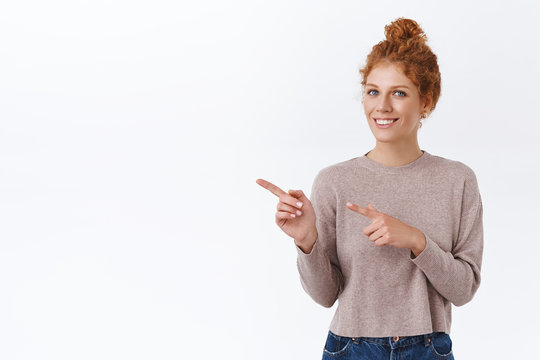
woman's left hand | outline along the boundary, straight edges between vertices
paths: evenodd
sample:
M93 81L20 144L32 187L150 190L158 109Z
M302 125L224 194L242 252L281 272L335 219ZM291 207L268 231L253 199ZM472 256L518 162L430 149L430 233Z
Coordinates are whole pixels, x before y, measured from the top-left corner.
M363 232L378 246L390 245L399 248L410 248L416 257L424 250L426 244L426 238L422 231L416 228L404 223L389 215L378 211L369 203L367 208L355 204L347 203L347 207L351 210L356 212L370 219L372 223L364 228Z

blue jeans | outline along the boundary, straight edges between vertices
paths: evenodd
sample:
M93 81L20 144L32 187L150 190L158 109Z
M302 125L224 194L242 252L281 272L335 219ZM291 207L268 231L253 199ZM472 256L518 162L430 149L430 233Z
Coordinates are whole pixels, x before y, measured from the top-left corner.
M358 337L354 338L336 335L330 330L323 351L323 360L335 359L346 360L414 360L454 360L452 349L452 342L449 335L443 332L435 332L428 334L413 336L399 337L384 337L380 338L370 337Z

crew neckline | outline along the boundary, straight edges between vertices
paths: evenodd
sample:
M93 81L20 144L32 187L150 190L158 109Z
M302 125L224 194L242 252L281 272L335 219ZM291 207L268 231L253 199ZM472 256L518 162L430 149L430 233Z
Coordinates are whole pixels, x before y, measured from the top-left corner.
M422 153L420 157L413 161L407 164L399 166L387 166L373 160L367 157L368 151L362 156L358 158L364 166L370 169L381 172L390 173L399 173L410 170L419 166L427 160L431 155L430 153L425 150L421 149Z

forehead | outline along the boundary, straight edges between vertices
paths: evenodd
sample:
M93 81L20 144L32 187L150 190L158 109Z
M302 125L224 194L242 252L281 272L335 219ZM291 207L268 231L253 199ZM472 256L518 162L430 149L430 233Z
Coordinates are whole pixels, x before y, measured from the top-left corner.
M405 85L414 90L416 87L412 81L405 75L401 67L397 65L393 64L386 63L382 63L375 66L371 71L367 77L366 83L371 83L381 87L390 87L400 85Z

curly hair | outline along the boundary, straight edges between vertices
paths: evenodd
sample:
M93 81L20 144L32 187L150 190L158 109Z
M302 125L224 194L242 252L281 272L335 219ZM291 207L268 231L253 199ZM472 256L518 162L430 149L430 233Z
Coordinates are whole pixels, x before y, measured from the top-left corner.
M362 86L366 85L367 77L374 67L382 62L386 62L400 66L404 73L417 87L422 101L426 100L431 104L429 112L434 110L440 95L441 89L441 76L437 61L437 57L426 43L428 38L416 21L404 18L398 18L388 25L385 26L385 35L386 39L373 46L371 51L367 58L365 66L359 70L362 77Z

